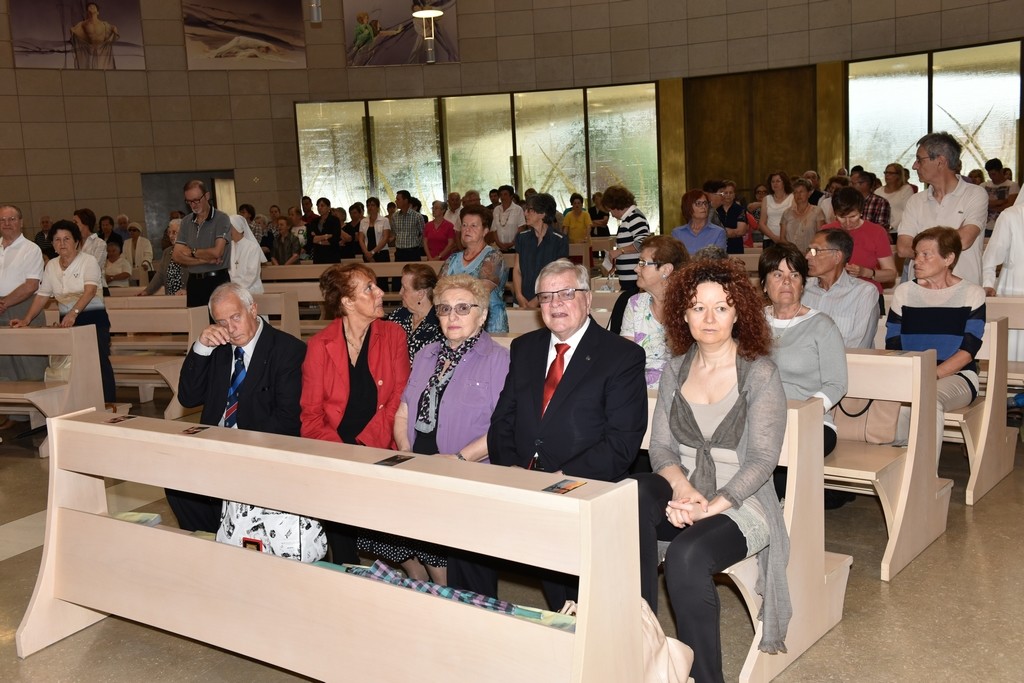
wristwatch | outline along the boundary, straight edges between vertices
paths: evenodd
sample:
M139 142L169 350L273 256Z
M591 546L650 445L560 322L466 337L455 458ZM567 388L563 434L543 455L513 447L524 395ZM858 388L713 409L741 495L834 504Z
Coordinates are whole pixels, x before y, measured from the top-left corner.
M76 316L80 314L80 309L76 308L75 308L70 311L76 315Z
M191 247L191 255L194 259L196 256L197 249L194 246L192 249Z

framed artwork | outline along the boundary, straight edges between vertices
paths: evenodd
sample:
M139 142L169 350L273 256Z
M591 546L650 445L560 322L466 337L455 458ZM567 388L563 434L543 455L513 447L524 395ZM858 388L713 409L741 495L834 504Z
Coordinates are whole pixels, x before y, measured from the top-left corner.
M9 0L14 61L17 68L140 70L145 68L141 19L139 0L105 0L101 3L72 0L49 0L43 3L36 0Z
M189 70L233 70L304 69L306 65L304 20L301 0L248 0L242 3L235 0L182 0L185 44Z
M419 9L433 9L442 11L443 15L433 20L434 34L434 60L438 62L459 62L456 0L415 0L411 2L399 0L344 0L344 23L347 33L346 39L347 61L350 66L406 65L426 63L429 31L429 19L426 27L423 20L414 18L411 13Z

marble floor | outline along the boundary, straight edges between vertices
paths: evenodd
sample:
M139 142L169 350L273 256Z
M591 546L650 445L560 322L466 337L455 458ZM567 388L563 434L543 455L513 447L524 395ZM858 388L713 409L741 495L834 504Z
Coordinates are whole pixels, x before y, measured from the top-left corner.
M841 509L826 512L826 549L854 556L842 622L775 680L779 681L1018 681L1024 671L1024 552L1024 464L1019 447L1017 469L973 508L963 503L967 466L958 444L945 445L939 473L955 480L947 532L888 584L877 578L886 534L878 500L863 496ZM17 432L5 431L0 449L0 680L45 683L120 681L214 681L256 683L305 679L191 640L114 617L105 620L21 661L15 653L14 635L32 593L40 558L47 483L47 462L34 456L38 438L16 439ZM753 633L749 618L730 583L721 584L724 663L727 680L736 680ZM165 501L150 489L112 482L109 493L112 509L159 512L170 525L174 519ZM510 578L502 583L502 597L523 604L543 604L538 586ZM118 400L135 402L133 413L159 416L168 397L158 394L156 402L138 406L137 396L125 391ZM668 635L675 632L667 599L663 594L660 618Z

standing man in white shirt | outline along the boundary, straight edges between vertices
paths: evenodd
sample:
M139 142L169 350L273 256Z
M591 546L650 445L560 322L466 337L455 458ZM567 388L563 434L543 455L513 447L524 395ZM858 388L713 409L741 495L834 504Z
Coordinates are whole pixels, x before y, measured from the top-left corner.
M9 328L11 320L25 318L43 276L43 256L38 245L24 237L22 213L18 207L11 205L0 205L0 326ZM0 379L11 381L41 381L48 360L45 356L0 356ZM0 417L0 429L6 429L16 426L14 419ZM46 320L40 312L31 322L32 327L41 327Z
M511 252L514 248L515 236L526 222L524 213L521 207L513 201L514 189L511 185L502 185L499 189L499 204L493 210L492 227L494 231L495 246L505 253Z
M962 147L953 136L946 132L927 134L919 140L914 167L921 181L929 184L929 188L913 195L907 202L898 232L897 254L906 259L913 259L913 239L919 232L935 226L950 227L958 231L963 249L953 274L980 286L982 282L982 259L983 241L981 234L987 221L988 195L984 188L970 183L960 177ZM913 265L909 260L908 276L913 278Z

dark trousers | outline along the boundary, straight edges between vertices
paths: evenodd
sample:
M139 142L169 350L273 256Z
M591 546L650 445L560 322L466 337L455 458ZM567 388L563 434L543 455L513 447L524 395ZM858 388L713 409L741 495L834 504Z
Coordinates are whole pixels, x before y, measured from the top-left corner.
M105 403L112 403L116 401L116 388L114 375L110 361L110 321L105 309L83 310L76 318L74 326L94 325L98 348L100 371Z
M395 262L413 262L420 261L423 253L422 248L418 246L411 248L395 248ZM401 277L391 278L391 283L392 291L400 291L401 287Z
M176 518L181 529L189 532L198 531L216 533L219 527L222 504L222 500L194 493L169 489L165 489L165 496Z
M357 549L357 530L351 526L331 521L322 521L331 555L331 561L335 564L359 564Z
M460 551L455 551L448 557L447 581L449 586L457 589L468 590L494 598L498 598L498 573L500 569L541 577L542 589L549 609L556 611L562 608L566 600L578 601L578 577L548 570L534 568L483 555Z
M641 592L653 611L657 612L658 540L671 540L665 559L665 578L676 621L678 638L693 649L695 661L690 675L699 683L723 681L720 629L720 603L713 576L746 557L747 543L734 521L723 515L708 517L680 530L667 521L664 510L672 495L671 485L658 474L637 474L640 538Z
M210 273L190 273L188 278L186 295L188 307L207 306L213 291L220 285L230 281L228 269L224 268Z
M374 254L373 259L374 262L383 263L387 263L391 261L389 251L381 251ZM382 277L377 277L377 285L382 291L387 292L389 289L390 278ZM399 285L398 289L400 290L400 278L399 281Z
M780 500L785 497L787 482L787 467L783 466L777 466L773 473L773 481L776 492ZM823 425L823 453L825 457L833 451L837 444L837 436L836 431L829 427ZM826 491L826 498L828 498L828 494L834 492Z

